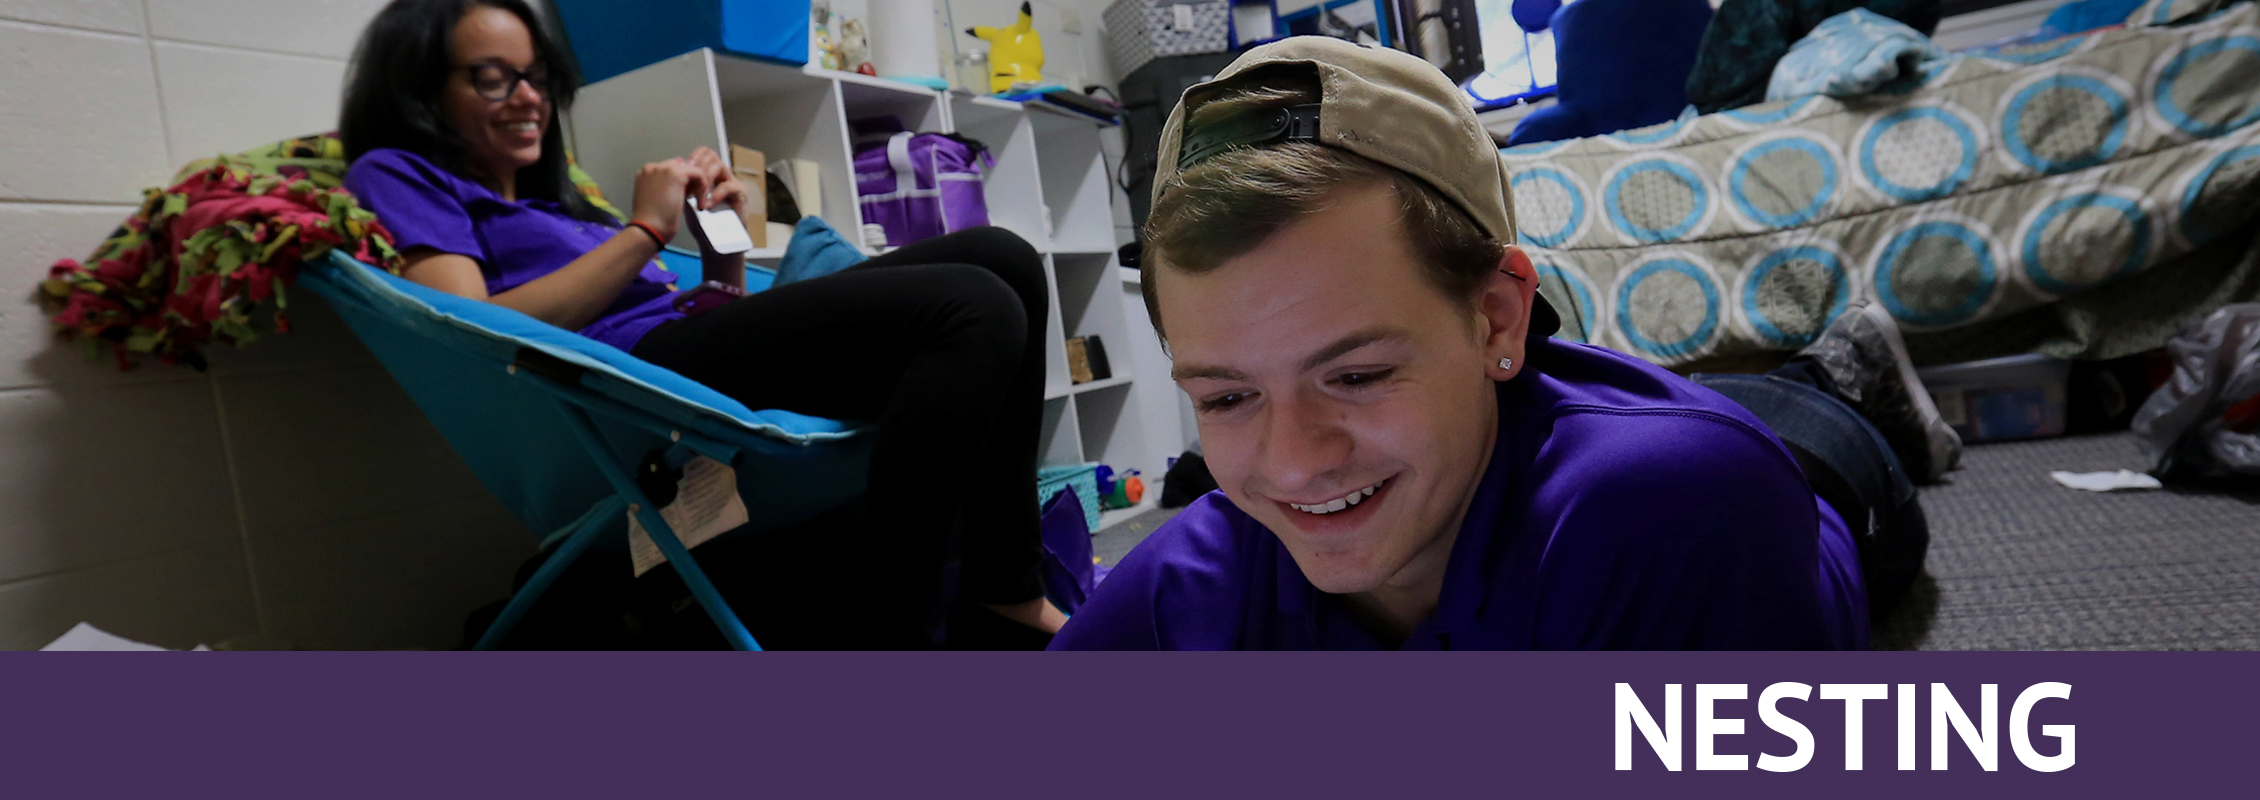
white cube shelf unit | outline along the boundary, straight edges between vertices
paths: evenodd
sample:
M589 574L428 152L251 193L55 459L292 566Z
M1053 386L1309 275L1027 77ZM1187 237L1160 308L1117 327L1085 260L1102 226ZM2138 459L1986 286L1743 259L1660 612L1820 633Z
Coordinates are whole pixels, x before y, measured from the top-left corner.
M1109 170L1101 152L1098 123L1044 106L948 92L837 71L771 64L700 49L583 87L572 118L576 156L609 197L628 198L639 166L708 146L726 155L732 143L762 151L772 164L789 157L817 164L822 194L817 208L808 208L855 241L863 220L854 194L850 121L892 115L914 130L958 133L987 144L996 161L983 184L992 223L1017 233L1042 251L1051 294L1041 460L1046 465L1098 462L1145 471L1150 484L1187 442L1175 408L1178 398L1133 285L1126 285L1116 261ZM1094 334L1105 343L1115 377L1071 386L1064 340ZM775 241L751 254L754 261L774 267L786 244Z

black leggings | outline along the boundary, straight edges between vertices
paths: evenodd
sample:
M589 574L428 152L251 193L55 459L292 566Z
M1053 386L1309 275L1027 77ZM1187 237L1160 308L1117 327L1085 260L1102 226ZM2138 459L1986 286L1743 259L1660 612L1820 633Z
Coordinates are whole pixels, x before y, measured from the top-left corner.
M758 292L696 317L661 324L634 345L634 355L722 392L752 408L776 408L815 416L876 422L861 550L869 557L839 582L843 592L880 592L890 596L880 605L893 617L875 624L929 629L951 532L956 529L961 565L959 599L1004 605L1040 597L1040 526L1032 493L1042 410L1048 297L1039 254L1025 241L1002 228L984 226L918 242L830 275Z

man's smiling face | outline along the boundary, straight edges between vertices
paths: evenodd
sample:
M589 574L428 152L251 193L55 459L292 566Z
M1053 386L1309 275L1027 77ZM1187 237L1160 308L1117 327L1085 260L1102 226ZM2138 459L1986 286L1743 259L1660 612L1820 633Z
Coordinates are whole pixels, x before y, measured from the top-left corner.
M1439 581L1459 524L1487 462L1498 429L1494 387L1498 342L1511 337L1513 356L1521 360L1520 331L1496 333L1500 320L1518 319L1528 307L1528 291L1490 289L1479 303L1449 298L1426 277L1401 229L1399 203L1387 185L1344 188L1327 205L1210 272L1192 275L1163 266L1151 278L1173 358L1175 376L1196 407L1205 457L1226 496L1279 537L1314 587L1339 595Z

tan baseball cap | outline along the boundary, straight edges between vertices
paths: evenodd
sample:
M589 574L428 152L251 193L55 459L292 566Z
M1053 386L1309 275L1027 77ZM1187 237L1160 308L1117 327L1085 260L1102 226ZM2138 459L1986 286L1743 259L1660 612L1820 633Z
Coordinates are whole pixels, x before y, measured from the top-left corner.
M1188 89L1168 119L1161 136L1152 198L1156 204L1174 187L1179 170L1228 147L1302 140L1342 149L1402 171L1426 183L1463 210L1491 236L1505 245L1517 242L1508 170L1488 132L1481 126L1464 94L1432 64L1405 52L1319 36L1295 36L1249 50L1212 79ZM1244 75L1279 66L1314 70L1322 93L1316 108L1298 107L1227 131L1182 130L1189 111L1240 82ZM1559 329L1560 318L1541 295L1532 310L1531 335L1548 335ZM1189 149L1195 158L1179 163Z

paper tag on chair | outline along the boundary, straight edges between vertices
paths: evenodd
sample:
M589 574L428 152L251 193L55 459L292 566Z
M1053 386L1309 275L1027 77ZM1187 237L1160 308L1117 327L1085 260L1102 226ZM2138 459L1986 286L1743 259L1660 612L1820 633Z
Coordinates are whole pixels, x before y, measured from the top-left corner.
M694 548L720 534L745 524L750 516L738 492L734 469L705 456L697 456L683 466L674 502L660 510L661 518L676 534L686 549ZM667 560L664 554L631 512L628 516L630 548L634 564L634 574L639 577Z

